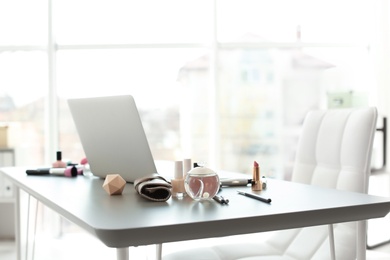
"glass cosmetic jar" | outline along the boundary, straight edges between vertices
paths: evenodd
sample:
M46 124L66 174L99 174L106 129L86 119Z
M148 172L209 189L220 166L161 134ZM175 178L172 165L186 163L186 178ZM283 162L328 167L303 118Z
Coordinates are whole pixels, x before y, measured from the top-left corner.
M218 193L220 186L220 181L218 176L216 172L208 168L204 167L195 167L187 173L184 186L187 193L192 199L197 200L212 200L214 196Z

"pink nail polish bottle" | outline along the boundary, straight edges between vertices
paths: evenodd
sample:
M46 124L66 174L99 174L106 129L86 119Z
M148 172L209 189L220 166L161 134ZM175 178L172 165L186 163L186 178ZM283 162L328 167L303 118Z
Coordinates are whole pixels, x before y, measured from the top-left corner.
M56 156L57 161L53 162L52 167L55 168L65 168L67 167L66 163L62 161L62 153L61 151L57 151Z

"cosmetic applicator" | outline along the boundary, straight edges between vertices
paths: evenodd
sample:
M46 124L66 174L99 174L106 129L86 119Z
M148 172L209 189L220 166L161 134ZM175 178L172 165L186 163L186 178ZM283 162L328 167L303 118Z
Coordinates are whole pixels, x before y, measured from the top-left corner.
M70 167L64 168L39 168L35 170L26 170L26 174L29 175L33 175L37 176L44 175L52 175L70 177L76 177L78 174L77 168L74 166Z

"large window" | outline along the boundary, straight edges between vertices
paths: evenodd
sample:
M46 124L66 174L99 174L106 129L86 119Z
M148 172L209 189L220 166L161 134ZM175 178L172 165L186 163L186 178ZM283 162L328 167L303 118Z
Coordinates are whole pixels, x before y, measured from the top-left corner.
M273 177L288 178L294 156L294 148L304 115L309 109L331 106L331 99L350 92L362 97L356 105L376 105L378 84L374 79L375 68L372 61L372 43L375 38L378 4L373 1L321 1L297 0L293 1L235 0L214 1L204 0L149 0L145 1L103 0L62 1L56 0L5 0L0 2L0 72L1 123L9 125L10 146L15 147L17 165L48 164L54 159L56 150L63 150L63 157L76 163L85 156L66 103L67 98L128 94L134 94L154 157L158 160L175 160L188 157L205 162L212 167L249 173L254 159L260 162L264 174Z

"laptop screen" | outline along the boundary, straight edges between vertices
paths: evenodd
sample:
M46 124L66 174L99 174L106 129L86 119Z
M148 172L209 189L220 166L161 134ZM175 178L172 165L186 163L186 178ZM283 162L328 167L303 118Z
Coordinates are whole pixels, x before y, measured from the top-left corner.
M134 98L130 95L125 95L121 96L113 96L73 99L69 99L68 104L86 156L90 165L91 170L94 175L105 178L107 174L119 174L128 182L133 182L138 178L157 172L151 151L145 134Z

